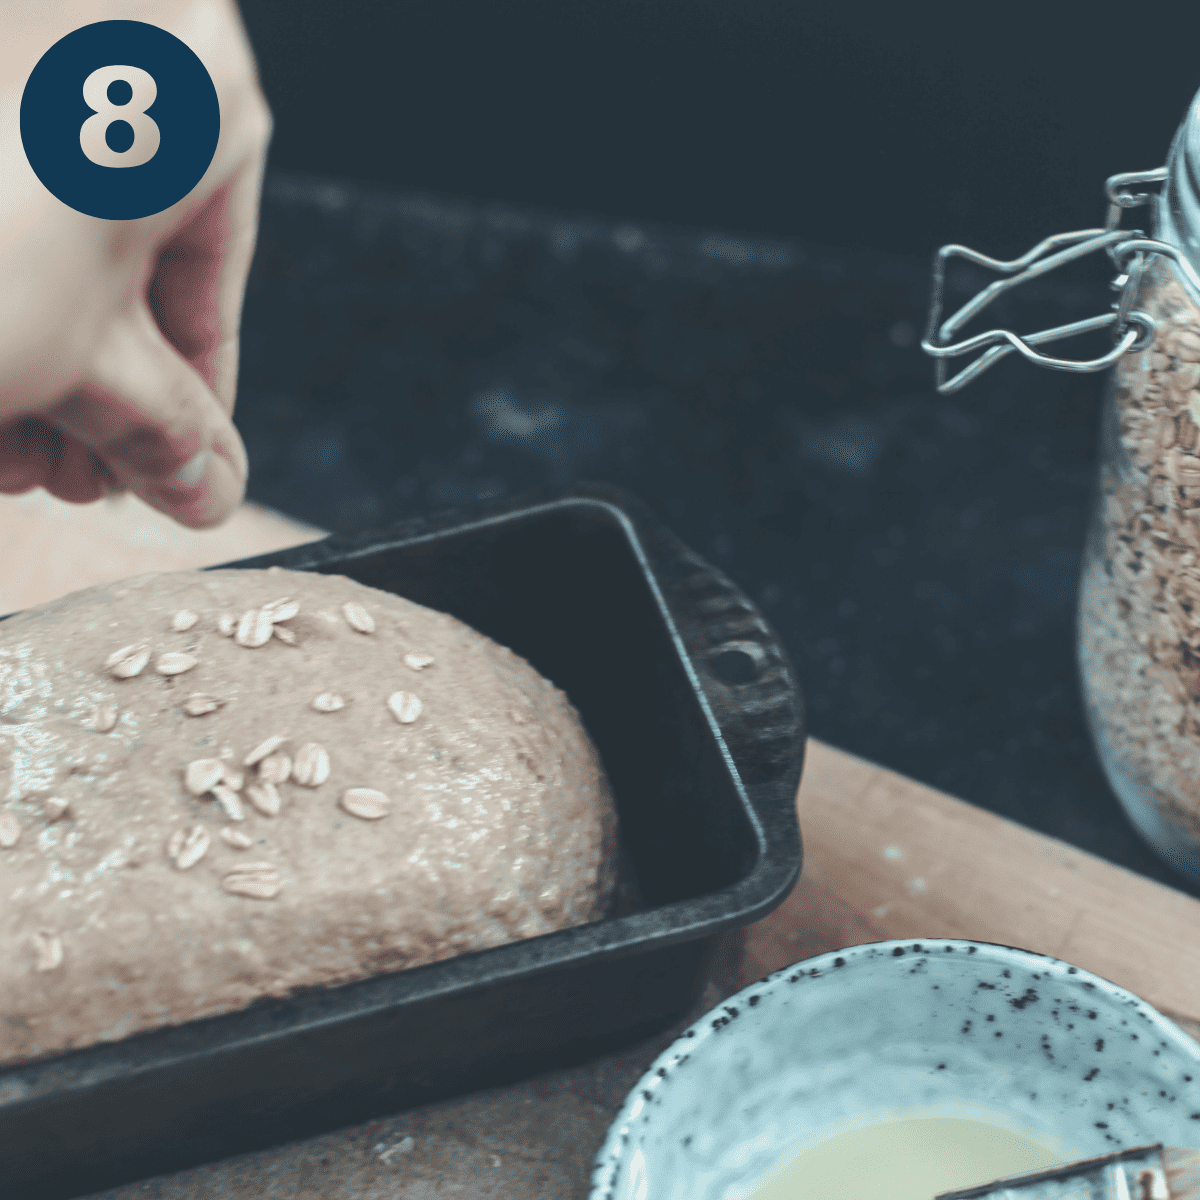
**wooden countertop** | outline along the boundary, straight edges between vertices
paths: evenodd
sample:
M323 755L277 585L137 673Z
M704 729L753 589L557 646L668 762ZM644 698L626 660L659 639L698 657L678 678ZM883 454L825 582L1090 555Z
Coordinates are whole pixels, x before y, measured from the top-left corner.
M810 738L797 804L805 845L804 874L787 901L769 917L724 939L704 998L678 1029L761 975L812 955L872 940L956 937L1003 943L1063 958L1138 993L1194 1037L1200 1037L1200 901ZM629 1088L678 1031L674 1029L648 1043L581 1068L395 1116L302 1142L103 1193L107 1200L423 1200L446 1196L467 1200L579 1200L587 1196L590 1163ZM148 570L204 566L315 539L323 533L249 505L219 531L184 531L128 497L78 509L33 492L25 497L0 497L0 564L22 563L20 571L0 566L0 612L12 611L83 586Z

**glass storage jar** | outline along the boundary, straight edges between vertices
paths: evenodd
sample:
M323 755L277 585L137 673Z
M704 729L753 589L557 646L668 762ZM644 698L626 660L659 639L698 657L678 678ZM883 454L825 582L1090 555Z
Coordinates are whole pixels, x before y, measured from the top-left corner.
M1109 784L1141 837L1172 867L1200 884L1200 95L1196 96L1174 140L1164 169L1112 177L1108 182L1109 216L1106 227L1050 237L1017 261L999 262L960 246L943 246L935 260L933 305L923 349L937 359L939 392L954 392L1006 354L1017 352L1037 364L1075 372L1109 370L1102 407L1099 470L1083 561L1077 609L1077 651L1080 683L1090 732ZM955 342L955 333L1002 292L1065 262L1097 250L1106 250L1116 267L1118 299L1107 314L1024 337L999 329ZM945 263L958 256L1004 275L946 321L940 319ZM1087 362L1052 358L1037 349L1049 341L1110 326L1115 343L1111 352ZM1120 228L1122 211L1150 205L1152 236ZM948 359L979 350L983 353L953 379L945 379Z
M1108 380L1103 405L1099 474L1080 581L1077 624L1077 650L1082 693L1092 738L1110 784L1129 817L1148 843L1175 868L1200 883L1200 444L1200 310L1167 260L1157 256L1146 266L1137 303L1155 324L1151 345L1119 358Z

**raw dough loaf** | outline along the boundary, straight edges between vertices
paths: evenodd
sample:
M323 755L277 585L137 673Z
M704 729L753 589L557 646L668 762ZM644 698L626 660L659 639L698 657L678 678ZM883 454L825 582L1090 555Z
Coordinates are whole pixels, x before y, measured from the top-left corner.
M159 573L83 591L0 623L0 1066L237 1009L302 988L338 984L596 920L603 915L614 884L616 815L598 756L567 697L518 656L451 617L341 577L273 569ZM229 792L197 796L188 791L187 765L216 759ZM299 603L298 614L255 627L252 613L285 596ZM286 757L301 776L276 785L279 812L261 776L277 778ZM269 759L246 768L245 757L269 738L286 738ZM187 701L198 694L221 701L213 711L188 716ZM344 707L320 712L312 702L329 693L344 699ZM192 785L208 784L215 768L194 767ZM282 634L248 646L273 627Z

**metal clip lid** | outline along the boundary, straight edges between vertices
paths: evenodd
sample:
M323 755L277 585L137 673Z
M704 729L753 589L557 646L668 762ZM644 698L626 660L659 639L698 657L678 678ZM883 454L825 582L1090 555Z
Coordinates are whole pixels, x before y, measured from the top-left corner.
M1006 262L994 259L960 245L945 245L935 255L930 316L922 349L936 360L937 391L943 394L955 392L1014 350L1033 363L1061 371L1088 373L1104 370L1124 354L1145 349L1153 341L1154 323L1148 315L1132 308L1143 272L1154 255L1172 259L1186 287L1200 306L1200 98L1198 92L1173 139L1166 166L1149 171L1118 174L1107 179L1108 213L1104 229L1090 229L1048 237L1020 258ZM951 340L962 327L998 297L1018 285L1099 249L1105 250L1119 272L1111 287L1120 294L1111 312L1025 336L997 328L956 343ZM946 321L941 321L947 261L957 256L1005 276L984 289ZM1090 360L1058 359L1039 353L1034 346L1112 326L1114 346L1110 352ZM1121 213L1153 202L1155 237L1148 237L1140 230L1120 230ZM955 376L947 380L947 359L979 351L983 353ZM1159 192L1133 189L1145 185L1164 185Z
M1154 324L1149 316L1131 307L1151 253L1164 253L1183 264L1182 256L1170 245L1147 238L1142 230L1123 230L1118 227L1123 210L1145 205L1153 194L1129 191L1130 185L1163 182L1167 176L1167 167L1151 171L1119 174L1108 179L1106 189L1110 203L1105 227L1049 236L1019 258L1010 261L996 260L957 243L941 247L934 258L932 295L928 326L921 348L936 360L936 383L939 394L954 393L1014 350L1037 365L1074 373L1089 373L1107 369L1123 354L1144 349L1153 340ZM962 327L1003 294L1025 282L1103 248L1120 271L1112 285L1120 294L1111 312L1023 336L997 328L956 343L951 340ZM948 319L941 322L947 261L957 256L1008 277L988 285ZM1110 352L1090 360L1068 360L1041 354L1033 347L1112 326L1115 345ZM959 373L947 380L947 359L980 350L984 352Z

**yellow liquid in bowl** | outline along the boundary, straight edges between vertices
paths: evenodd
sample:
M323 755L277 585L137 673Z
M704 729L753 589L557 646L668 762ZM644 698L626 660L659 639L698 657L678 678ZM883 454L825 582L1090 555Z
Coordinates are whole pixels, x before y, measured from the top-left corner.
M986 1184L1005 1176L1037 1171L1072 1161L1062 1150L1013 1129L975 1119L946 1116L933 1116L890 1120L841 1132L786 1157L750 1196L750 1200L931 1200L937 1193Z

